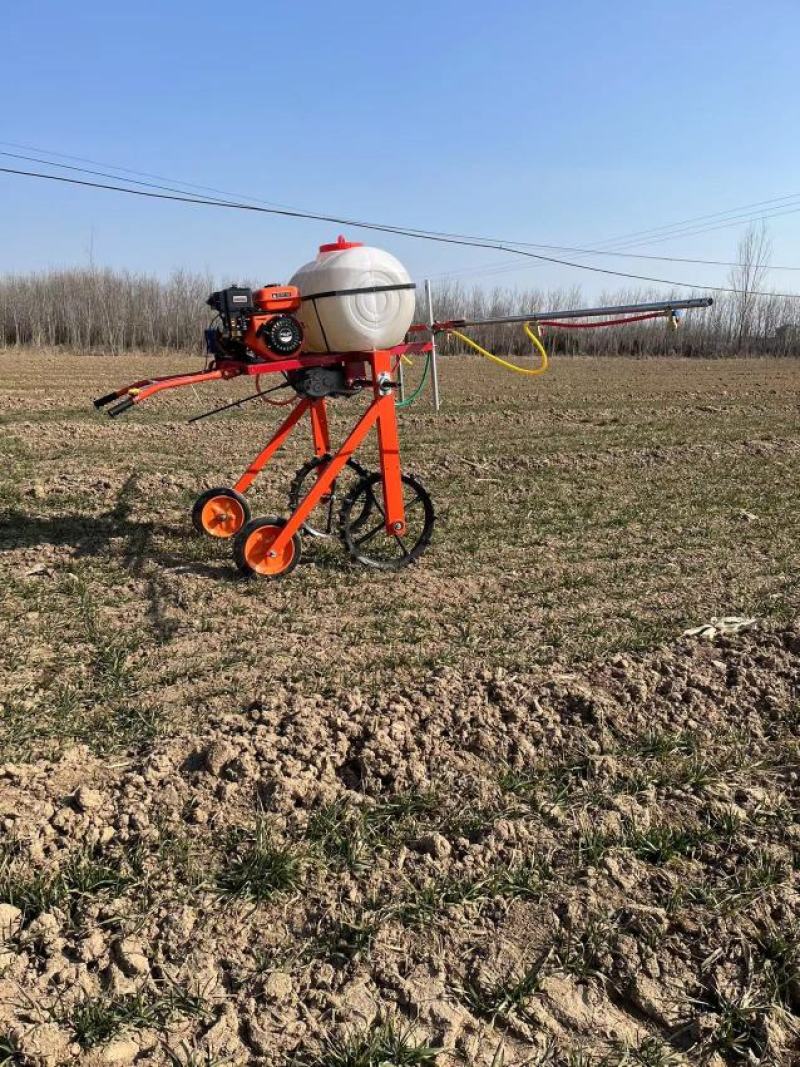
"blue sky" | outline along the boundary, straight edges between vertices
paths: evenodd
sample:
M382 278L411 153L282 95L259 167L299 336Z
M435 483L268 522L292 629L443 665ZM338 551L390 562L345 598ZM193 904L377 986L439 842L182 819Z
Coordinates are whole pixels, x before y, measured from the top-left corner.
M349 2L231 6L199 0L121 5L92 0L7 5L3 14L0 138L308 209L426 228L577 246L800 190L797 42L800 37L800 4L795 0L557 2ZM96 263L164 274L177 267L208 271L222 279L283 280L340 227L156 202L0 174L0 272L85 263L92 247ZM476 268L464 281L547 287L581 282L588 296L618 283L545 264L493 275L510 257L501 253L455 248L398 238L366 237L398 254L416 278ZM636 249L645 252L730 259L740 231L732 228ZM710 284L725 284L726 268L604 260L620 269ZM770 223L775 262L800 264L800 212ZM773 272L770 285L800 292L800 275Z

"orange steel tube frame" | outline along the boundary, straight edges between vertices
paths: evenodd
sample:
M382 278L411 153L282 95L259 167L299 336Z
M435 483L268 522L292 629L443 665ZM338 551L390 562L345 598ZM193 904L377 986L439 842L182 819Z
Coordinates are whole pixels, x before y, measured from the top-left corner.
M270 553L280 554L289 541L301 528L307 518L326 493L373 426L377 429L383 493L385 526L388 533L402 534L405 530L405 513L402 488L397 421L392 384L392 353L388 350L378 350L365 356L372 370L373 400L310 490L287 521L271 546Z
M405 515L402 486L397 419L392 384L392 351L379 350L360 357L371 366L373 399L289 519L273 543L270 554L278 555L327 493L349 460L374 426L377 430L383 493L383 508L387 533L402 534L405 530ZM315 451L318 457L331 451L325 401L302 399L292 410L263 450L255 458L233 488L239 492L245 493L256 477L285 442L306 411L310 411Z
M297 403L262 451L252 462L233 487L238 493L246 493L257 476L277 451L281 448L299 420L308 411L310 416L314 449L316 457L321 457L330 452L330 440L325 400L321 398L316 400L305 399Z
M373 398L339 449L319 474L314 484L289 518L272 545L270 555L280 554L330 488L374 425L377 432L381 473L384 521L387 533L403 535L406 528L398 429L394 394L394 372L397 358L404 353L429 351L430 342L402 344L393 348L364 353L345 353L253 365L213 365L205 371L139 381L116 391L114 396L136 404L163 390L200 382L264 373L300 369L307 365L322 366L353 362L370 364ZM331 447L325 399L304 399L298 402L262 451L255 458L233 487L239 492L245 493L256 477L285 442L306 410L310 413L314 449L317 457L331 453ZM111 398L101 398L102 405ZM109 414L120 414L112 409Z
M260 472L273 456L282 446L301 417L311 406L311 401L304 399L297 403L285 420L281 424L265 448L255 458L233 487L237 492L245 493Z
M312 428L312 437L316 456L319 458L327 454L331 447L325 399L320 399L310 404L310 416Z

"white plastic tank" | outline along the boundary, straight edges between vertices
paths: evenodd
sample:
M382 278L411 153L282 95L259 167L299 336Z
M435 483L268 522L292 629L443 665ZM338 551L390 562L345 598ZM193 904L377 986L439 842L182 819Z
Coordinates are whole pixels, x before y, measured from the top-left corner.
M303 301L301 315L305 336L304 350L313 353L364 351L391 347L402 342L413 319L415 306L414 285L402 264L388 252L347 240L341 235L336 243L322 245L315 260L302 266L289 282L299 288Z

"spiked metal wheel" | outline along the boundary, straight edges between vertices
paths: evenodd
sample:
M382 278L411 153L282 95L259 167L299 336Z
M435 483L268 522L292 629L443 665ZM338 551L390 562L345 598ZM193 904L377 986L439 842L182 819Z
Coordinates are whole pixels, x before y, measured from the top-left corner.
M365 566L383 570L398 570L416 561L430 545L435 519L435 515L430 497L420 482L412 475L403 475L402 479L406 528L402 535L387 531L382 496L382 477L380 473L374 473L361 480L344 499L339 517L339 534L350 557Z
M328 537L334 532L336 506L341 497L345 472L343 471L303 525L303 531L315 537ZM311 459L296 472L289 491L289 511L294 512L331 459L330 453ZM360 481L368 477L368 473L356 460L350 459L346 465L346 471L352 472ZM352 521L354 528L364 523L369 516L369 502L366 500L364 511L359 515L354 515Z

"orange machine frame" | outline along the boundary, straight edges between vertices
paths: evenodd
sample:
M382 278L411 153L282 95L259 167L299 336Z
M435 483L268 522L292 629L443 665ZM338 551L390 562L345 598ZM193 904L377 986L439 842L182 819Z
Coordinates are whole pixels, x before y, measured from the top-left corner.
M386 533L403 536L406 528L395 395L397 362L402 355L430 351L431 342L414 342L374 351L320 355L305 354L289 359L252 363L223 360L216 361L202 371L134 382L94 402L98 408L117 401L108 413L115 416L161 391L208 381L291 371L315 366L354 365L347 368L360 374L368 367L370 376L362 382L372 388L372 399L338 449L332 453L325 399L300 398L264 448L252 461L232 488L238 493L245 494L258 475L283 445L304 415L309 414L316 457L331 454L331 459L321 470L314 483L282 527L267 552L269 557L280 557L314 509L331 489L336 479L374 426L377 434Z
M372 353L357 356L371 368L372 402L362 414L349 434L285 524L268 554L277 557L323 498L374 425L377 429L387 533L405 533L405 518L402 489L398 431L394 397L393 360L396 350L378 350ZM306 412L310 414L315 453L319 456L329 453L331 449L325 400L300 399L263 450L255 458L233 487L238 492L245 493L256 477L285 442L298 422Z

